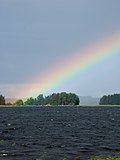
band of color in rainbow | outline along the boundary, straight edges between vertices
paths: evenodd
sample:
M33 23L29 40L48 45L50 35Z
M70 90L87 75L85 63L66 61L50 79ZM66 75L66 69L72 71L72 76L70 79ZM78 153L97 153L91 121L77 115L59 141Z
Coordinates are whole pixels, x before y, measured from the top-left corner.
M82 51L75 53L70 57L66 58L68 59L63 59L63 61L58 63L57 65L53 65L52 69L47 70L43 75L39 75L39 74L29 82L28 81L28 85L24 86L25 87L20 89L22 90L17 93L15 94L19 97L25 98L30 97L35 97L39 94L44 94L58 86L62 84L64 84L65 81L68 81L78 74L80 74L84 72L90 67L94 67L95 65L96 64L101 62L106 59L107 59L116 54L120 54L120 35L119 33L116 35L114 35L101 41Z

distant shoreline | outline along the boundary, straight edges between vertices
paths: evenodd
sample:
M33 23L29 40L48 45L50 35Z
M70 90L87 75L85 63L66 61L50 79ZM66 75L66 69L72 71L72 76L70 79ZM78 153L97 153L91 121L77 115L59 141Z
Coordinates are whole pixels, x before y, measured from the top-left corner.
M11 105L0 105L0 107L11 107L15 108L20 107L120 107L120 105L48 105L50 106L46 105L23 105L19 106Z

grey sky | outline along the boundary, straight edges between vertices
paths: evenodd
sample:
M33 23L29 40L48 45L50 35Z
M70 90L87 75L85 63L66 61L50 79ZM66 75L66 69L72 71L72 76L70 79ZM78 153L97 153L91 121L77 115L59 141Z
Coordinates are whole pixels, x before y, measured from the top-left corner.
M120 0L0 0L0 61L0 74L1 72L0 80L0 84L1 92L7 96L11 96L10 93L11 87L19 85L28 83L30 79L31 79L37 75L42 73L52 66L65 57L69 58L70 54L72 54L74 50L79 48L81 49L86 47L92 42L94 42L104 37L106 37L110 34L119 31L120 25ZM120 76L119 72L120 64L120 55L116 56L103 63L103 66L99 65L87 72L81 77L77 76L62 86L58 87L55 91L71 91L75 92L80 95L85 95L100 96L103 94L115 92L119 92ZM98 72L98 73L94 78L94 73ZM87 74L88 79L85 78Z

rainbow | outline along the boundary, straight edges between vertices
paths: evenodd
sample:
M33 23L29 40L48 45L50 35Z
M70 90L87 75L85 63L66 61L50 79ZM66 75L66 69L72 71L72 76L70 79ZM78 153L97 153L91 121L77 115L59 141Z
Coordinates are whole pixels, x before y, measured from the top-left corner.
M16 93L18 96L19 97L31 97L29 96L35 97L39 94L41 93L44 94L51 90L67 81L72 78L78 74L81 74L91 67L94 67L94 65L99 63L106 59L107 59L115 55L116 54L120 54L120 34L117 34L102 40L94 44L90 47L89 47L86 49L85 50L74 53L73 53L71 57L67 57L67 59L63 59L62 63L61 61L56 65L54 65L51 69L47 70L44 74L36 76L36 77L31 80L23 89L22 87L20 92Z

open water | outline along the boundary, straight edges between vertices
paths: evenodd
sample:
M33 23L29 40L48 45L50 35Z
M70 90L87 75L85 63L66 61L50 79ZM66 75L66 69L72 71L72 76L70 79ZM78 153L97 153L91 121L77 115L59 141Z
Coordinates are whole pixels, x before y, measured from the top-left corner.
M89 107L57 106L52 107L0 107L0 160L86 160L93 156L100 155L116 155L120 153L120 107Z

